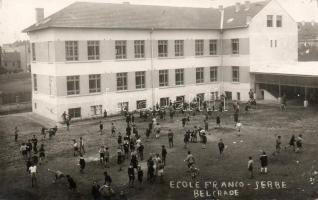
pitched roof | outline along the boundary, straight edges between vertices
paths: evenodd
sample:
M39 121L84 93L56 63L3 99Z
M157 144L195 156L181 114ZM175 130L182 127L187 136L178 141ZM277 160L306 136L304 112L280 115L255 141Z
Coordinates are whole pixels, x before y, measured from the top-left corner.
M312 22L299 22L298 25L298 33L299 41L313 40L317 40L318 38L318 23Z
M229 6L224 9L224 14L223 27L224 29L228 29L242 27L247 27L248 25L248 18L252 19L255 15L259 13L270 1L263 1L259 2L249 3L249 6L246 6L246 4L241 4L240 3L239 8L238 12L236 9L236 5Z
M219 10L214 8L201 8L179 7L144 5L122 4L100 3L76 2L67 7L42 20L42 21L27 28L22 32L29 32L49 28L97 28L120 29L202 29L211 30L216 29L220 29L221 18L221 14ZM239 12L235 12L235 6L231 6L224 9L225 13L224 28L229 28L242 27L246 26L246 16L254 16L267 4L263 3L250 3L250 9L247 10L243 9Z

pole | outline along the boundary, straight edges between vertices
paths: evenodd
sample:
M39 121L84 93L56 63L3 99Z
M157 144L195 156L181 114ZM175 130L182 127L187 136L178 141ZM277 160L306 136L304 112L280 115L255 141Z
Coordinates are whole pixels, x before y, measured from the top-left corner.
M153 45L153 41L152 37L153 31L154 29L152 28L150 32L150 39L151 55L150 59L151 63L151 80L152 88L151 86L152 98L151 96L152 100L152 107L153 109L155 105L154 88L155 90L154 85L154 70L153 59L154 55L152 54L154 54Z

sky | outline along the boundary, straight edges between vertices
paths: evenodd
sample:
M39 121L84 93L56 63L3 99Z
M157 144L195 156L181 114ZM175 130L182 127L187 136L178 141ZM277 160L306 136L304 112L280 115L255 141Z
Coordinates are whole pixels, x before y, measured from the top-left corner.
M94 2L119 3L128 2L132 4L164 5L172 6L195 7L218 7L218 5L223 5L225 6L234 4L238 2L244 3L245 0L0 0L0 44L13 42L17 40L23 40L28 39L27 33L22 33L22 30L35 23L35 8L44 8L45 17L46 17L77 1ZM296 21L314 21L318 22L318 0L278 0ZM250 0L250 2L260 1L258 0Z

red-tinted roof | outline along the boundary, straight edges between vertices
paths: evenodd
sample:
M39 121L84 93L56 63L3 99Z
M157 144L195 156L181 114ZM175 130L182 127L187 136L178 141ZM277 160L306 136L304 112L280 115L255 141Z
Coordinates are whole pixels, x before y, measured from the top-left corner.
M120 29L203 29L211 30L216 29L220 29L221 18L221 14L219 10L214 8L201 8L179 7L158 6L150 5L116 4L100 3L76 2L65 8L46 18L39 23L31 26L24 30L24 32L30 32L43 29L56 27L61 28L97 28ZM225 13L224 28L230 28L243 27L247 26L246 21L247 16L253 17L267 4L263 2L261 3L250 3L250 9L246 10L242 7L241 11L235 13L235 6L231 6L224 9ZM232 18L233 18L232 22L227 21Z

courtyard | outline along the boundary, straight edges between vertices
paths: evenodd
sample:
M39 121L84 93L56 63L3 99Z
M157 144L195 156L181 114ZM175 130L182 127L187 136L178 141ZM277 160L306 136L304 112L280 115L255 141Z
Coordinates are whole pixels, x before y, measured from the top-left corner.
M218 196L214 199L226 200L230 199L253 200L267 200L271 199L286 200L301 200L318 198L318 184L313 178L317 178L318 124L317 108L313 107L305 109L301 106L288 106L286 111L282 112L277 104L259 104L256 109L251 109L247 114L241 108L240 115L242 126L240 135L234 126L232 109L222 113L214 112L209 120L209 130L207 146L205 150L200 143L190 143L188 149L184 149L183 136L186 130L198 126L204 127L204 115L190 116L190 122L183 128L181 123L182 115L177 116L172 120L167 116L165 120L158 120L161 127L161 135L157 140L152 133L149 141L145 141L145 131L148 126L149 121L145 122L136 115L136 125L145 147L145 159L140 163L144 171L144 181L141 187L136 180L134 188L128 187L128 181L127 168L130 161L126 160L123 166L123 171L118 171L116 160L117 137L110 137L111 121L117 128L117 132L125 133L126 123L123 117L117 117L102 119L104 126L104 133L100 136L99 129L99 119L72 123L69 132L62 125L52 139L43 140L40 131L42 126L53 127L54 123L32 113L27 113L4 116L0 116L0 176L1 180L0 189L0 199L16 200L14 199L60 199L93 199L91 195L91 186L95 179L100 185L104 182L103 172L107 171L113 179L113 187L116 192L123 190L129 199L146 200L150 199L155 200L164 199L168 200L181 199L213 199L211 195L215 189ZM30 175L26 172L26 167L19 150L21 143L31 139L35 134L39 141L38 146L44 143L48 162L38 166L38 187L32 188ZM168 152L163 184L158 180L153 184L146 182L147 168L146 161L151 153L161 153L161 145L168 147L167 133L170 128L174 133L174 148L167 148ZM80 136L84 137L86 152L84 156L86 163L86 167L83 174L79 173L78 158L73 156L73 139L79 140ZM52 183L53 178L52 174L48 173L48 169L60 170L66 174L70 174L77 183L78 192L69 192L66 180L56 183ZM196 166L201 170L195 181L192 179L184 161L188 150L192 152L196 160ZM111 157L111 165L107 170L99 164L99 155L98 151L101 144L110 147ZM292 134L297 136L302 133L304 140L302 152L296 153L286 147ZM259 173L260 164L259 157L263 150L267 153L269 160L269 173L265 175ZM247 168L248 156L253 156L255 177L250 180ZM278 135L282 136L282 152L276 156L272 154L275 150L275 140ZM219 139L223 139L226 146L223 159L219 159L218 144ZM14 142L14 129L16 125L20 130L18 142ZM219 113L221 117L221 128L216 129L215 117ZM210 189L203 188L206 184L210 185Z

